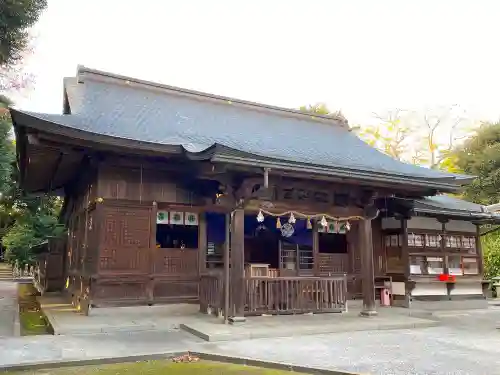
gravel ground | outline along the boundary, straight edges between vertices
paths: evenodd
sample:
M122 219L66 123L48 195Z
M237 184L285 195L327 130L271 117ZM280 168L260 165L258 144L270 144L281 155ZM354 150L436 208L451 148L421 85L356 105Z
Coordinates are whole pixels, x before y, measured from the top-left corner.
M500 374L500 331L496 330L496 322L500 320L500 310L465 312L458 314L448 313L438 318L446 324L440 327L408 330L342 333L284 338L251 340L223 343L209 344L210 350L219 353L283 362L299 365L308 365L371 374L417 374L421 375L448 374L459 375L466 374L489 375Z

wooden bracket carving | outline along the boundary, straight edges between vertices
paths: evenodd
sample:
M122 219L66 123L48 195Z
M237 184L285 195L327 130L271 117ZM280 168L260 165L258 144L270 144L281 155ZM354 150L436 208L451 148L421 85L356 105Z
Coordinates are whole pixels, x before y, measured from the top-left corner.
M371 205L365 206L363 210L365 220L372 220L376 218L378 216L379 212L378 208L374 205L372 203Z

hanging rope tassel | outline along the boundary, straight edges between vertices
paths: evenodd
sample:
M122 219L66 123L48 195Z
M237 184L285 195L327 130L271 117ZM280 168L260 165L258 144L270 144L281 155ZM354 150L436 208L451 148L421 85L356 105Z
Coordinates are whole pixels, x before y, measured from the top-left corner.
M312 224L310 218L307 218L307 225L306 223L307 229L312 229Z
M279 217L278 216L276 224L276 228L279 229L282 227L281 222Z

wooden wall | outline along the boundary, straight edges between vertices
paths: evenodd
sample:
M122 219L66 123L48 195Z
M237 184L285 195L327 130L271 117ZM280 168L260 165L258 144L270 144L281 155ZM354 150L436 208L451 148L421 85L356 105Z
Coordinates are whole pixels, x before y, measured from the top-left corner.
M76 304L87 305L153 304L159 302L197 302L199 276L205 266L205 253L206 231L203 211L212 210L214 206L204 206L204 200L183 184L176 173L158 168L99 163L84 176L72 196L69 224L67 271L67 290L71 293ZM200 212L199 233L199 249L156 249L156 215L158 209L166 210L170 209ZM317 260L324 266L331 267L333 272L342 270L350 275L349 292L352 297L361 295L361 264L357 224L348 233L348 254L337 259ZM373 221L373 232L375 273L379 273L377 266L380 255L384 255L381 245L380 221ZM335 208L335 213L342 216L351 214L352 206Z
M91 296L92 304L96 305L141 304L151 304L159 302L194 302L198 300L199 256L199 249L156 249L156 214L158 207L167 210L171 204L177 208L184 206L188 212L195 200L195 195L175 182L175 174L151 169L103 165L99 166L97 189L96 219L99 227L95 247L95 256L88 260L93 266L94 277ZM204 221L200 221L200 226L204 225Z

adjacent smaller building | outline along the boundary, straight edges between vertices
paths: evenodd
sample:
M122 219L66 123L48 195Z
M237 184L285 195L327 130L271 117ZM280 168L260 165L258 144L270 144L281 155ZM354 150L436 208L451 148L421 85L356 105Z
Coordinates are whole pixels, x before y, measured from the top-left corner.
M487 211L486 207L445 195L438 195L416 199L392 199L391 208L382 213L381 226L386 259L385 274L393 277L393 284L396 303L406 307L417 307L425 309L467 307L487 307L483 291L483 266L483 262L480 239L480 225L490 223L494 224L500 222L500 216ZM459 303L442 305L442 301L463 301Z

